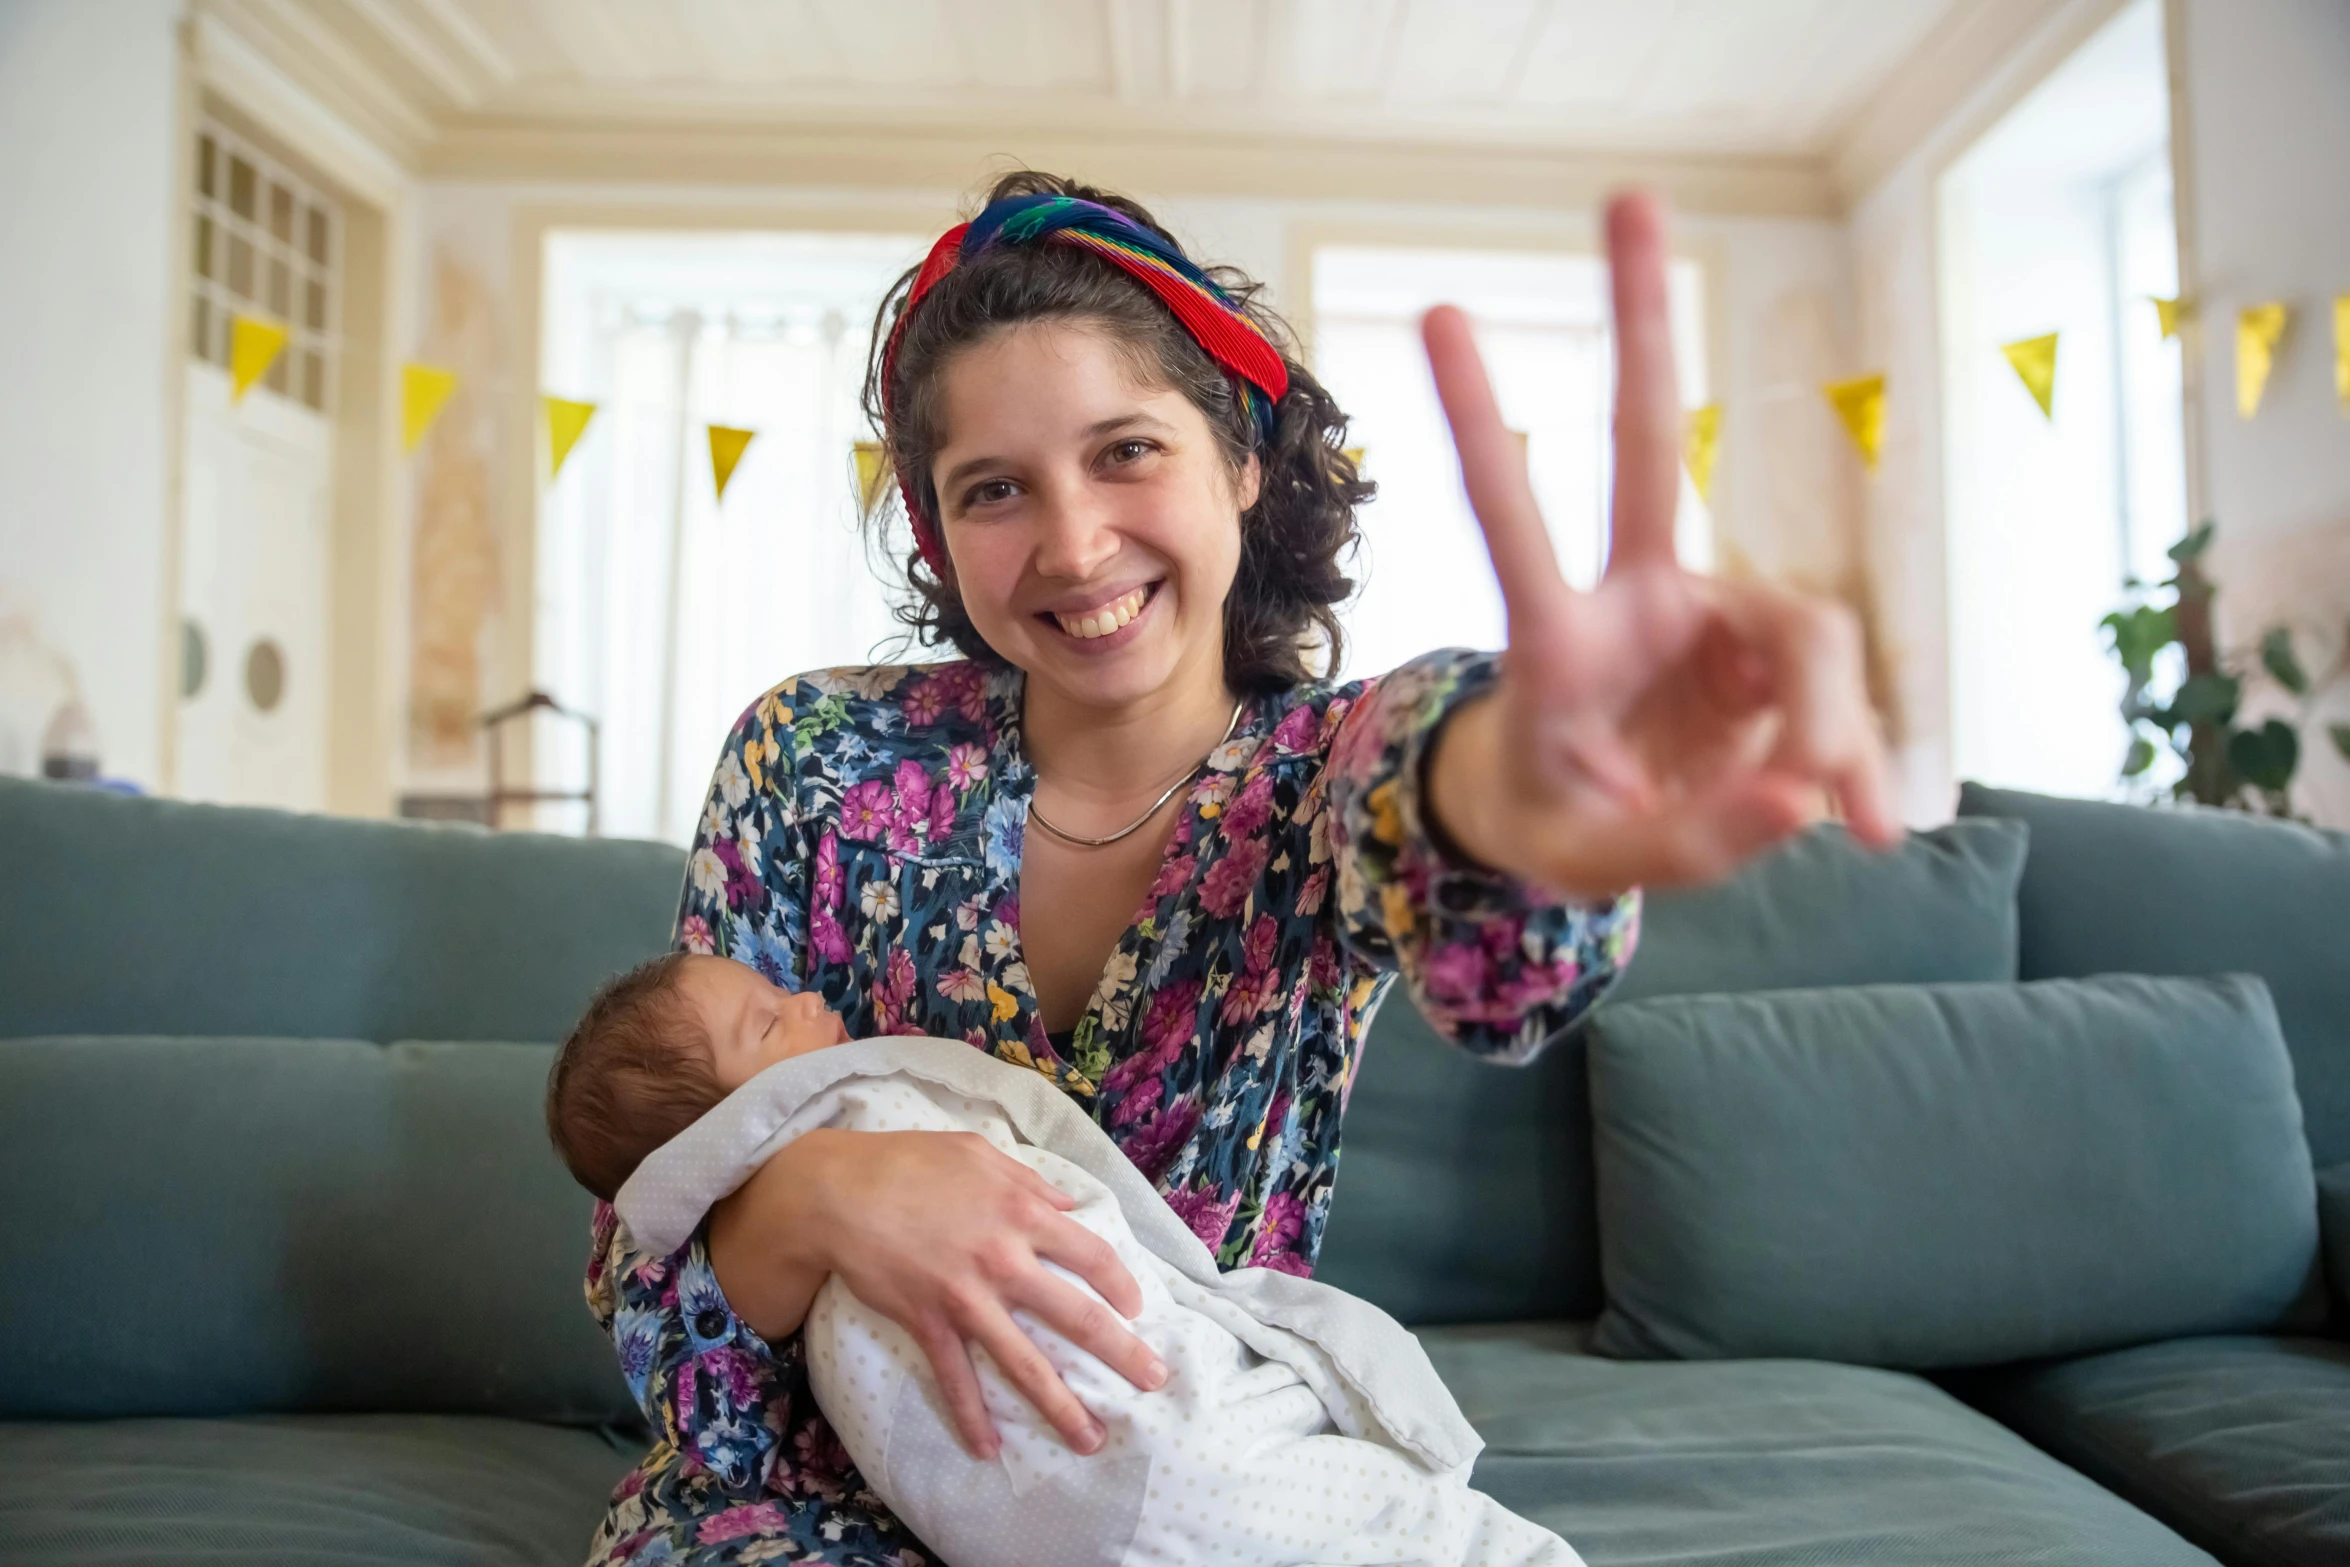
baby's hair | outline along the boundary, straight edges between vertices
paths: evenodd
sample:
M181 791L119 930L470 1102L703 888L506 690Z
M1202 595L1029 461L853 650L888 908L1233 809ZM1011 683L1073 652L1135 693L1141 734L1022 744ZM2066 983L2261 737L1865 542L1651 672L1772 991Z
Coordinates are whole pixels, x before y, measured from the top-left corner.
M711 1061L710 1040L678 985L687 953L671 953L636 967L602 985L560 1048L550 1074L546 1110L550 1138L569 1171L593 1194L609 1203L643 1159L725 1098Z

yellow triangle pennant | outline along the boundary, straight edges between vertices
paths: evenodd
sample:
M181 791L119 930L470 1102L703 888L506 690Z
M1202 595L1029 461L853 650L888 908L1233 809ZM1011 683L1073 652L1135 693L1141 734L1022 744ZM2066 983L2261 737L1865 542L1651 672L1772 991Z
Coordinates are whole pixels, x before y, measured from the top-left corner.
M716 496L721 501L732 476L755 431L712 424L706 427Z
M237 404L268 371L286 345L289 334L286 327L239 315L232 315L230 351L231 401Z
M1823 386L1823 394L1844 426L1868 469L1873 472L1877 468L1883 440L1885 375L1880 373Z
M2350 292L2334 296L2335 351L2335 377L2338 400L2345 415L2350 417Z
M411 363L403 366L402 379L403 453L414 452L457 387L459 379L454 371L439 366Z
M2002 344L2002 352L2046 418L2051 419L2059 334L2049 334Z
M1367 449L1363 446L1341 447L1341 453L1354 468L1358 479L1366 478Z
M542 394L542 404L547 426L550 462L549 482L556 478L600 405L591 401L576 401Z
M879 507L887 491L889 468L883 443L869 441L853 442L852 452L860 517L871 517Z
M1702 501L1710 506L1723 408L1719 403L1712 403L1691 411L1684 421L1683 458L1692 483Z
M2164 298L2156 296L2149 296L2151 303L2155 306L2162 339L2167 340L2177 336L2182 321L2188 312L2187 302L2180 298Z
M2258 412L2273 365L2276 351L2291 316L2287 305L2279 301L2241 308L2238 319L2237 340L2237 402L2240 417L2248 420Z

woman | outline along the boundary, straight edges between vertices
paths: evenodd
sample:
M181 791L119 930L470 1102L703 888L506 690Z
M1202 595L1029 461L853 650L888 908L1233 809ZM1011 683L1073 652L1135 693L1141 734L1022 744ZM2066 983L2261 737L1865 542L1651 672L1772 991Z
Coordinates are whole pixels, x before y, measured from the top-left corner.
M1639 885L1713 878L1808 819L1826 788L1864 839L1895 836L1850 621L1807 600L1686 576L1671 558L1680 425L1666 324L1660 208L1630 197L1608 211L1620 359L1613 547L1607 579L1589 595L1566 587L1462 317L1431 312L1426 347L1509 610L1508 654L1435 653L1375 682L1337 688L1310 678L1308 644L1336 645L1353 506L1370 494L1340 451L1344 419L1237 275L1200 273L1139 207L1065 181L1012 176L884 304L867 383L914 533L912 619L962 662L802 675L755 703L727 740L695 847L678 937L824 995L856 1035L901 1031L954 1036L1046 1074L1083 1103L1227 1265L1311 1270L1331 1195L1347 1086L1367 1019L1398 973L1434 1026L1476 1054L1516 1063L1583 1014L1631 950ZM928 1561L855 1472L810 1399L796 1330L828 1273L914 1335L972 1452L995 1451L972 1345L1081 1452L1102 1432L1016 1325L1014 1310L1049 1323L1145 1389L1165 1375L1116 1314L1140 1308L1133 1282L1054 1190L980 1140L940 1134L815 1133L774 1158L676 1257L636 1255L602 1208L587 1290L657 1435L596 1537L596 1561Z

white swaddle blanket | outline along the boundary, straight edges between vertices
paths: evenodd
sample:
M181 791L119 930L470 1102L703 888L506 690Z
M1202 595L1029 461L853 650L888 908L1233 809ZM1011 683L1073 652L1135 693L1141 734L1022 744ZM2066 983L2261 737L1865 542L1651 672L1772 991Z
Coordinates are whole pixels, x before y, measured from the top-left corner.
M683 1246L708 1209L794 1138L817 1128L975 1131L1081 1202L1070 1216L1110 1242L1140 1287L1145 1307L1128 1325L1170 1368L1166 1385L1147 1393L1024 1312L1014 1317L1107 1430L1105 1445L1092 1456L1075 1454L976 1346L972 1354L1002 1447L991 1461L964 1452L921 1350L899 1326L860 1303L835 1276L820 1290L804 1328L811 1381L817 1400L868 1483L915 1533L956 1567L1061 1567L1122 1562L1246 1564L1353 1563L1582 1567L1567 1544L1467 1486L1480 1442L1413 1336L1379 1309L1329 1286L1259 1267L1220 1274L1206 1248L1095 1123L1046 1079L956 1041L897 1036L831 1047L772 1066L646 1160L615 1202L637 1245L658 1255Z

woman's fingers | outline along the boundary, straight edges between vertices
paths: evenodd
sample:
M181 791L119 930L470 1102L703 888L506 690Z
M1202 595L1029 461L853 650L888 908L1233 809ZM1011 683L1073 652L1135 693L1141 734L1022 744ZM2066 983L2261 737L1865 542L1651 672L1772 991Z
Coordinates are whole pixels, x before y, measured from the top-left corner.
M1103 1300L1040 1268L1034 1276L1007 1297L1079 1348L1086 1351L1142 1391L1154 1391L1166 1382L1168 1371L1153 1348L1125 1327L1119 1316Z
M1075 1220L1053 1214L1031 1228L1030 1243L1036 1255L1054 1263L1082 1279L1125 1318L1137 1316L1144 1306L1140 1287L1108 1241Z
M1467 317L1454 306L1437 306L1422 319L1423 338L1436 388L1450 425L1472 509L1482 530L1507 610L1512 646L1559 615L1572 594L1559 570L1552 544L1534 499L1521 446L1504 424Z
M1608 824L1604 832L1587 831L1596 842L1583 877L1593 885L1665 887L1702 884L1723 878L1748 859L1803 827L1816 811L1817 790L1783 775L1766 772L1743 775L1699 796Z
M1631 192L1611 199L1604 218L1611 275L1617 372L1614 435L1613 500L1609 570L1674 560L1674 519L1679 493L1681 414L1671 333L1667 279L1668 239L1664 204L1653 192Z
M942 1320L914 1331L913 1335L924 1352L964 1447L975 1457L984 1460L995 1456L1001 1441L986 1408L978 1379L962 1334L952 1323Z
M1014 1390L1035 1408L1075 1452L1086 1453L1097 1451L1107 1436L1103 1426L1065 1384L1056 1368L995 1298L985 1297L968 1301L959 1330L986 1351Z
M1884 848L1901 836L1882 740L1868 699L1865 645L1857 618L1842 605L1759 583L1723 584L1718 602L1733 631L1766 665L1781 726L1768 770L1816 784L1833 794L1848 825L1865 842Z

